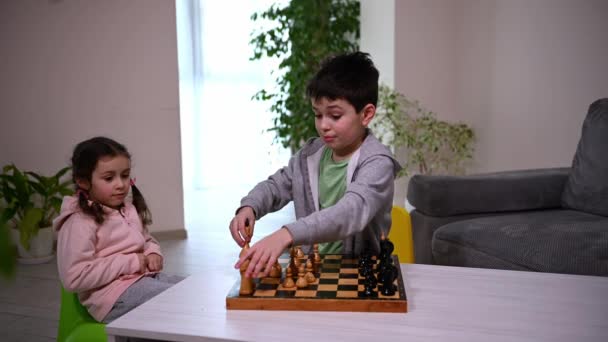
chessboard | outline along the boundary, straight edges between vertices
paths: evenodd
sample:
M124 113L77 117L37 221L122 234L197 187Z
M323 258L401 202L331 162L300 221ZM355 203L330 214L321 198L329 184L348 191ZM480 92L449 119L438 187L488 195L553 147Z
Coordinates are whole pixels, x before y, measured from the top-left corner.
M240 279L236 281L226 298L226 308L242 310L279 310L312 311L342 311L375 312L407 312L407 300L398 258L395 254L391 256L398 273L394 283L396 290L393 296L384 296L377 286L371 295L366 295L364 291L364 277L359 274L359 260L345 255L328 254L321 256L321 262L315 274L316 280L305 288L283 288L283 282L286 272L282 272L281 278L267 278L254 279L254 292L249 295L239 295ZM289 255L284 254L278 260L284 270L290 260ZM301 261L306 263L306 256Z

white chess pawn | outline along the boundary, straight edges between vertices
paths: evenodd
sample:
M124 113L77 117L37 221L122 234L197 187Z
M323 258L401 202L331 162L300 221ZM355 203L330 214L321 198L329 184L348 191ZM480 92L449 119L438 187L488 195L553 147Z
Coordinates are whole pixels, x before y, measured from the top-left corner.
M308 286L308 282L306 281L305 276L304 265L301 264L299 268L298 277L297 281L296 282L296 286L299 288L305 288Z
M269 277L276 278L281 278L282 272L282 268L278 261L278 259L271 267L271 269L269 273Z
M313 247L313 253L314 257L313 264L313 268L315 272L315 273L319 273L320 270L319 270L321 263L321 259L319 251L319 247L318 244L314 244Z
M316 278L314 274L313 273L313 265L310 259L306 261L306 269L307 273L305 274L305 278L308 284L311 284L315 282L316 280Z
M286 275L285 279L283 283L283 287L286 288L291 288L295 287L295 284L293 280L293 277L291 268L288 265L286 268Z
M301 246L297 246L299 247L296 247L296 254L297 258L303 258L305 256L302 250Z

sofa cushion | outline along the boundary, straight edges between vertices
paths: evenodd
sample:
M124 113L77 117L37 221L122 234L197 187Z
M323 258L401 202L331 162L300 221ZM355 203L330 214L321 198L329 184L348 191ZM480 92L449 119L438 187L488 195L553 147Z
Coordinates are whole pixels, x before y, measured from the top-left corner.
M599 215L608 216L608 98L598 100L591 104L583 124L581 137L573 160L571 172L565 186L562 196L562 205L565 207Z
M435 231L432 243L432 252L436 263L444 265L463 265L474 267L525 270L558 273L594 275L608 275L608 218L571 210L547 210L478 218L446 224Z

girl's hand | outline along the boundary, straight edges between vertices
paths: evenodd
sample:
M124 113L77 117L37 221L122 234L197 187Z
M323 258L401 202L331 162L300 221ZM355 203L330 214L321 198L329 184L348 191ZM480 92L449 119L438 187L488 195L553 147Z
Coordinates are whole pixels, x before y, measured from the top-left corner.
M233 238L238 245L242 247L248 242L250 242L252 236L255 223L255 215L253 210L250 206L245 206L240 209L230 223L229 228ZM245 230L246 222L250 223L249 224L249 235Z
M145 273L147 268L147 261L148 263L146 256L143 255L143 253L137 253L138 258L140 263L140 268L139 273Z
M147 267L149 271L154 272L159 272L162 270L163 266L163 257L155 253L152 253L146 256L147 262Z
M287 228L284 227L267 236L255 244L239 259L234 267L238 270L242 263L249 259L251 260L248 267L244 276L257 278L260 277L264 277L268 275L272 266L287 247L292 244L293 240L291 234Z

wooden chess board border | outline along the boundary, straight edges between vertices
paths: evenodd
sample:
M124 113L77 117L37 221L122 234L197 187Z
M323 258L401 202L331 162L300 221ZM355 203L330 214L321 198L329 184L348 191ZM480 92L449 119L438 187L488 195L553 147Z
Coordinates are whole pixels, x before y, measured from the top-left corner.
M398 271L397 284L397 290L400 295L399 298L358 297L348 298L327 298L305 297L260 297L252 295L246 296L239 295L240 281L240 276L237 280L229 292L226 298L226 306L227 310L274 310L297 311L327 311L350 312L384 312L403 313L407 312L407 302L403 280L400 266L397 255L392 255L393 261ZM343 255L342 258L358 259ZM256 279L256 290L260 280Z

